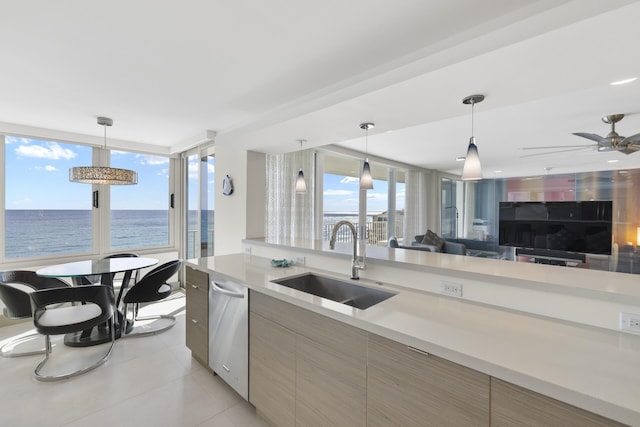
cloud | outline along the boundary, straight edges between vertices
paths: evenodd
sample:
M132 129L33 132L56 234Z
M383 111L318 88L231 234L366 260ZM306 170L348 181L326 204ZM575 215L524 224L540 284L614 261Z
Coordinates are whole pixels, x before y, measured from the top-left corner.
M59 170L59 169L51 165L47 165L43 167L41 166L35 166L34 169L37 170L43 170L47 172L54 172Z
M169 163L169 159L170 158L161 156L145 155L140 154L135 157L139 159L139 164L146 165L158 165L167 164Z
M15 200L12 203L11 201L12 206L17 207L23 207L27 205L32 205L32 199L28 198L23 198L25 199Z
M43 158L53 160L66 159L68 160L76 157L76 153L70 149L61 147L57 142L44 142L44 145L40 145L22 144L15 149L15 152L18 157L26 157Z
M355 192L354 191L346 190L332 189L328 189L323 192L324 196L347 196L355 194Z
M384 193L377 193L369 192L367 196L368 199L375 200L381 200L386 201L388 198L388 194Z
M5 142L8 146L8 144L12 144L19 143L17 144L27 145L32 141L28 139L29 138L14 136L6 136L5 138Z
M339 182L347 184L355 183L359 183L359 179L358 177L354 177L346 176Z

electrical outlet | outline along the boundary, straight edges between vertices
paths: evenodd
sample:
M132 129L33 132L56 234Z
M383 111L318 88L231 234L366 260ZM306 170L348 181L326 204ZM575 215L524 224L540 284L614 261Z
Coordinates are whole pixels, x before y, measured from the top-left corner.
M251 255L251 249L253 248L249 247L244 247L244 253L247 255Z
M462 297L462 284L458 283L451 282L445 281L441 281L441 287L440 292L445 295L458 297Z
M640 334L640 314L636 314L620 312L620 329L623 330Z
M295 264L301 265L305 265L305 256L296 256L295 259Z

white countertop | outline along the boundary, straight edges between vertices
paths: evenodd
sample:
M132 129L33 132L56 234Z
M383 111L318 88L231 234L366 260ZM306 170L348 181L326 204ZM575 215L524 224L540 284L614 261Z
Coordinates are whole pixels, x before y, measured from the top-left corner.
M401 263L408 268L421 270L440 271L459 276L476 277L481 276L490 277L492 281L524 285L543 286L558 292L624 301L640 305L640 275L613 272L575 267L562 267L524 262L517 262L506 260L467 256L460 256L407 249L398 249L375 246L366 246L366 254L368 262L384 264ZM305 253L321 253L325 256L343 257L352 253L352 244L336 243L336 250L331 250L327 241L290 240L274 242L268 242L263 239L247 239L246 243L268 247L290 248Z
M369 281L361 280L357 284L398 292L395 296L365 310L360 310L271 283L274 280L313 271L347 281L346 276L301 266L282 268L272 267L269 259L253 256L238 254L187 260L190 265L204 271L213 271L228 278L245 284L250 288L365 330L417 348L504 380L630 425L640 425L640 368L640 336L580 325L521 313L443 296L386 285L382 287Z

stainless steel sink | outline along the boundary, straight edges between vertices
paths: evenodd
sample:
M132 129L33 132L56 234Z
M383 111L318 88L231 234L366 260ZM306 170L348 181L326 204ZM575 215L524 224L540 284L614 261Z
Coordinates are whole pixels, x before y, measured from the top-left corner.
M302 275L273 281L274 283L334 301L360 309L364 310L389 298L395 295L394 293L366 287L310 273Z

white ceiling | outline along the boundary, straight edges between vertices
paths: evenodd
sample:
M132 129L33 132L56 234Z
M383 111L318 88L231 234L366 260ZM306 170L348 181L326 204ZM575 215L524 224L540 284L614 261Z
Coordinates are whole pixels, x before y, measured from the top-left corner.
M455 0L254 0L112 1L101 4L80 0L58 2L0 0L0 49L3 65L0 71L0 132L100 143L103 129L94 122L98 115L115 119L108 133L110 146L140 148L161 153L175 153L202 141L210 129L217 132L216 142L266 152L298 150L297 139L308 139L307 147L334 143L363 152L365 139L357 124L371 120L378 126L369 133L369 154L432 169L459 173L461 166L454 157L464 155L471 132L471 108L461 98L478 92L487 98L475 107L475 133L485 177L537 175L550 168L550 173L640 167L640 153L629 155L582 150L523 158L522 147L590 144L571 132L609 133L600 116L616 113L628 114L616 128L625 137L640 132L640 80L625 86L609 86L610 81L640 75L637 22L640 17L640 1L621 0Z

